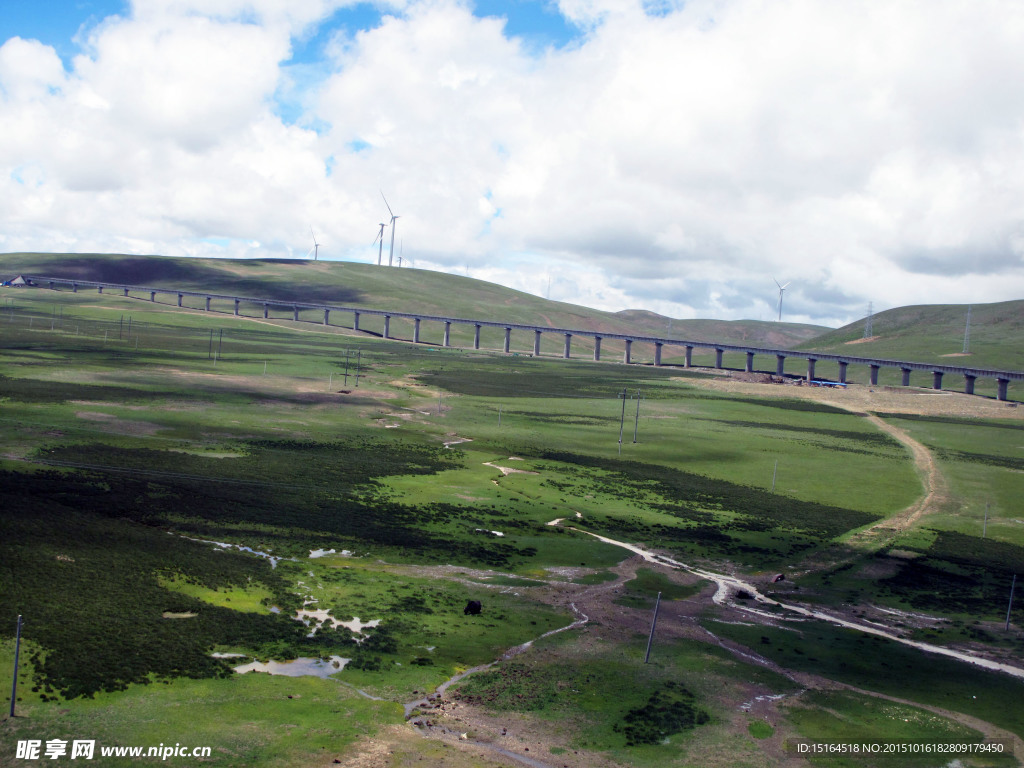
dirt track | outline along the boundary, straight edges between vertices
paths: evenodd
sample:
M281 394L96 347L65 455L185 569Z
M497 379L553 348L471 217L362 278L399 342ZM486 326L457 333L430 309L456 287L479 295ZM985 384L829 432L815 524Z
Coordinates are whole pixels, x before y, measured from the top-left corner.
M911 387L869 386L852 384L845 388L830 388L762 383L770 378L762 374L749 374L734 372L708 379L683 379L687 384L706 389L768 397L808 399L858 413L907 413L923 415L1024 420L1024 410L1014 402L1001 402L990 398L946 390L935 390ZM707 373L722 373L707 369Z
M912 389L852 387L844 390L772 385L726 377L693 383L708 389L761 396L810 399L866 416L874 425L908 447L922 481L923 493L911 506L857 534L866 543L877 546L885 534L904 530L948 502L948 486L929 450L904 431L874 414L898 413L975 418L1024 419L1024 409L985 398L954 393ZM445 754L438 763L458 768L525 765L508 752L530 760L532 765L610 768L615 764L598 754L551 754L550 748L559 744L551 730L540 720L513 713L495 714L445 698L437 710L438 726L426 730L436 748L439 742ZM635 556L614 568L619 580L590 588L554 581L534 595L544 602L565 607L571 602L592 619L605 636L618 635L624 640L647 630L648 615L616 605L614 600L623 582L634 576L637 566L651 567ZM343 763L346 768L397 768L432 761L423 757L421 736L409 726L395 726L366 741ZM709 632L701 628L695 617L713 599L711 588L695 598L670 604L671 617L659 624L660 631L707 641ZM924 706L926 710L977 729L990 738L1014 738L1012 734L990 724L950 710ZM800 674L800 682L814 688L840 688L920 707L918 703L865 691L811 675ZM779 729L771 743L764 743L763 765L773 765L783 758L780 740L785 729ZM784 720L774 700L757 704L757 714L778 727ZM745 652L713 637L723 647L747 657ZM586 645L588 629L579 630L581 647ZM484 743L459 738L466 731ZM789 673L765 660L765 664L784 674ZM509 750L502 756L493 747Z

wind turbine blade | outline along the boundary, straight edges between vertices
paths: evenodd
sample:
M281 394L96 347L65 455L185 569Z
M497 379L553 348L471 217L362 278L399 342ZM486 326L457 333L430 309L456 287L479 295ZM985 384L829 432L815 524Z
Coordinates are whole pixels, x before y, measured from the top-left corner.
M381 194L383 199L393 219L395 218L392 210L391 209L381 189Z
M772 276L773 282L775 282L777 286L778 286L781 290L783 286L780 285L779 282L775 279L773 275Z
M784 285L780 286L780 290L784 290L790 285L792 281L791 281L789 282L788 282Z

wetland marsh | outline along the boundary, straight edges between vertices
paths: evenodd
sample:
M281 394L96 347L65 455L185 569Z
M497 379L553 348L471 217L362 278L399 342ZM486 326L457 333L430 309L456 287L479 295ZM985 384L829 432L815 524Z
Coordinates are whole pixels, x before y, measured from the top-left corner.
M546 359L387 342L306 323L294 328L113 298L25 289L0 311L0 614L25 617L17 718L2 723L3 744L88 732L108 744L206 739L215 749L210 765L367 765L383 748L395 768L444 754L451 765L510 764L510 753L544 765L595 766L782 765L787 738L855 735L859 738L1021 738L1024 685L1016 679L776 610L754 617L737 594L716 601L712 573L776 600L858 623L875 622L897 636L1020 667L1024 654L1020 602L1002 630L1012 574L1024 571L1021 419L1010 408L948 418L911 409L873 408L866 392L792 393L781 387L731 389L705 371ZM889 525L925 491L909 449L864 415L869 410L926 446L946 483L943 498L903 528ZM234 673L239 662L238 653L265 665L310 660L311 678ZM618 443L623 391L639 400L636 443ZM14 619L0 630L0 689L9 689ZM642 663L656 593L663 595L651 663ZM649 563L593 534L660 554ZM428 699L444 682L478 666L481 670ZM480 616L463 614L468 600L482 601ZM406 702L427 704L405 722ZM693 567L689 574L667 567L673 558ZM928 728L907 729L916 717L930 718ZM17 765L9 749L0 765Z

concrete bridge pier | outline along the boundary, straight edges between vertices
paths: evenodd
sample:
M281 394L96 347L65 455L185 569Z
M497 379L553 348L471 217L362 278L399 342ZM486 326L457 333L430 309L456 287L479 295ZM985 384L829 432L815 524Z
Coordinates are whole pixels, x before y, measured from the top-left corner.
M293 306L293 321L298 322L299 318L299 310L297 306Z
M480 347L480 340L481 324L475 324L474 333L474 349L479 351Z
M413 343L420 343L420 336L421 318L414 318Z
M510 350L510 344L511 328L507 326L504 330L504 334L503 351L508 354Z
M391 315L385 315L384 322L383 338L386 339L390 338L390 325Z
M356 312L354 312L353 330L358 331L360 330L360 314L357 310Z
M655 351L654 366L661 366L662 364L661 360L663 344L660 342L655 342Z
M569 333L564 333L565 339L563 357L565 359L570 359L570 352L572 335Z
M177 296L177 306L182 308L183 304L183 294L179 293Z
M632 341L628 339L625 342L624 358L623 359L624 364L629 365L631 362L631 347Z
M847 374L848 362L844 361L839 361L839 382L845 384L847 381Z
M685 345L684 367L688 368L692 367L692 354L694 347L690 345Z
M211 299L211 297L206 297L205 300L205 311L210 311ZM126 290L126 294L127 296L127 292Z
M50 290L54 290L54 283L53 281L49 281L48 284L48 286ZM127 296L127 292L126 290L126 294Z
M716 356L715 368L720 370L723 366L722 363L724 350L720 348L715 348Z
M327 326L328 324L329 326L329 318L330 310L325 308L324 313L323 325Z
M776 371L776 375L780 376L780 377L784 375L784 368L786 357L785 355L777 354L776 356L777 360Z
M746 355L745 371L748 373L753 373L753 364L755 353L747 350Z
M103 286L101 285L99 286L98 287L98 293L101 294L103 293Z
M236 298L235 300L234 298L234 307L233 314L236 316L240 315L239 314L239 310L240 300Z
M933 371L933 389L938 390L942 390L942 381L943 373L939 371Z
M150 291L150 300L151 302L155 302L156 291Z
M812 382L815 377L815 369L816 359L812 358L808 358L807 379L808 383Z
M534 348L533 352L534 356L540 356L541 331L535 330Z
M880 366L875 364L870 364L870 384L876 386L878 385L878 377Z
M269 305L265 303L263 305L263 318L268 320L269 316Z
M910 386L910 375L912 369L908 368L901 368L902 374L902 386Z
M124 288L123 290L123 294L126 298L129 294L129 290L128 288Z
M965 374L965 394L973 395L975 387L976 376L966 373Z
M596 335L594 343L594 361L600 361L600 353L601 347L602 337Z
M444 347L450 347L450 332L451 324L449 321L445 321L443 344Z
M1004 378L997 378L998 390L997 399L1000 401L1006 401L1008 398L1008 388L1009 380Z
M76 283L73 283L72 285L72 289L74 293L77 293L77 289L78 287Z

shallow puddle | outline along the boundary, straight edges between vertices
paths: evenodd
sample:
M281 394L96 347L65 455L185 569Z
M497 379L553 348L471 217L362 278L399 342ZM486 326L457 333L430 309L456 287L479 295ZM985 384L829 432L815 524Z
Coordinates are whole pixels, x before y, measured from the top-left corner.
M274 675L293 677L304 676L313 676L325 678L342 670L350 660L339 656L331 656L328 662L318 658L301 657L287 662L270 661L266 662L253 661L247 664L234 667L234 672L242 674L253 671L264 672Z

